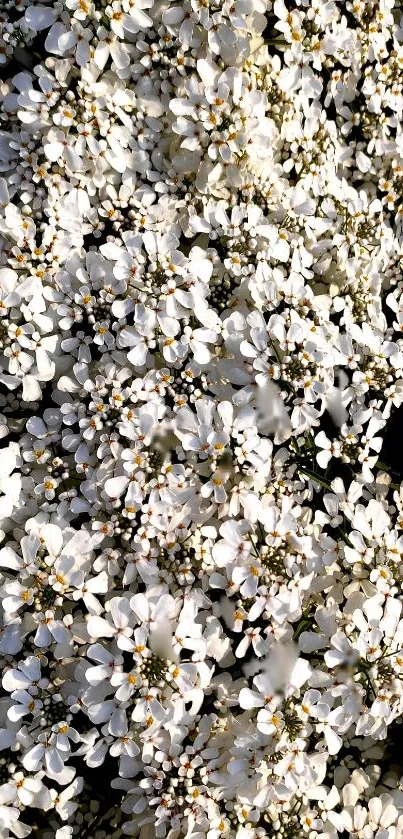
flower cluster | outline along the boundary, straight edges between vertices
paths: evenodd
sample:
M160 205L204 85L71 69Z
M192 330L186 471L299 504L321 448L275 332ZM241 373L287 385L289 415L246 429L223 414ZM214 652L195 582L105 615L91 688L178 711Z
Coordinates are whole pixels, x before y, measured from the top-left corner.
M398 0L41 0L0 0L0 439L0 838L53 839L346 839L403 839L403 769L400 741L403 712L403 457L400 444L403 389L403 4Z

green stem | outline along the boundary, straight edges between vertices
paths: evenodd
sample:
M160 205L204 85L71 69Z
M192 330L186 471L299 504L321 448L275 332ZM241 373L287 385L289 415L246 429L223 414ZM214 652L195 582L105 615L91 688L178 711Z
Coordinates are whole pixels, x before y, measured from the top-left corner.
M92 833L94 828L99 826L104 821L107 816L112 815L115 808L113 807L108 809L102 813L102 812L97 814L92 821L85 831L81 835L81 839L85 839Z
M260 556L255 544L252 538L252 535L250 535L250 541L255 555L260 561Z
M318 475L314 473L302 466L297 465L297 471L301 472L324 488L325 489L331 492L331 486Z

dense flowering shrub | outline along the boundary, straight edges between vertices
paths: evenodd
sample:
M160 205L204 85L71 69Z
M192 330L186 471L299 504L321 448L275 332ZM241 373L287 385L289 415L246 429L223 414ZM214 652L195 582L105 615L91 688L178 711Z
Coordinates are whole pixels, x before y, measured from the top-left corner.
M403 465L401 425L403 394L403 10L400 0L59 0L55 3L3 0L0 5L0 424L0 646L2 670L0 701L0 837L115 839L126 836L168 839L398 839L403 836L402 716L403 712Z

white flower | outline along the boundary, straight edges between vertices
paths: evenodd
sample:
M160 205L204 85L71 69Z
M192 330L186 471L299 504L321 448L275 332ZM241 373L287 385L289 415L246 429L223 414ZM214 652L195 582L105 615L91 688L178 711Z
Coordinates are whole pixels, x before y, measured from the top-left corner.
M21 772L17 772L14 776L12 781L3 785L0 792L0 799L1 803L16 803L25 806L32 806L37 794L41 792L43 788L42 782L38 779L27 777Z
M56 12L47 6L37 4L39 5L28 7L25 13L25 18L30 28L37 32L50 27L53 22L55 21Z
M4 689L10 692L20 689L27 689L33 696L37 695L38 687L46 687L49 682L41 677L41 668L39 658L32 656L28 656L25 660L20 662L17 669L12 668L6 671L3 676L2 683Z
M91 638L116 637L117 643L120 649L127 650L133 649L133 644L131 637L133 630L131 624L134 620L128 599L124 597L113 597L109 603L109 612L112 620L110 621L97 615L90 615L87 624L88 632Z
M403 711L403 620L402 616L403 472L399 433L403 386L403 141L401 132L403 43L400 3L327 0L184 0L68 0L2 3L0 27L1 98L0 167L0 643L3 665L0 705L0 837L10 839L45 830L59 839L100 831L157 839L263 839L267 836L319 839L400 839L403 834L403 771L400 765L399 728Z
M0 463L0 518L5 518L10 515L16 502L18 501L21 489L21 479L18 473L12 474L16 468L17 462L17 454L10 446L2 450L1 454Z

